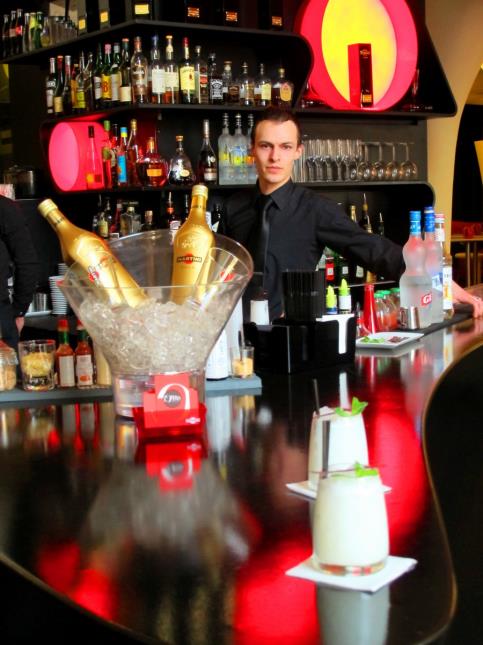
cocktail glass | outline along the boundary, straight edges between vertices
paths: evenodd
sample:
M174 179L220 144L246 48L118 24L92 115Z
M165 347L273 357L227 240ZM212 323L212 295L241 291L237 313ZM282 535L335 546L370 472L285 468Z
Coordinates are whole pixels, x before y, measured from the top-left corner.
M315 507L313 527L313 560L315 565L325 573L340 575L367 575L382 569L389 554L388 524L383 487L377 470L358 466L349 470L329 472L327 477L320 477Z
M131 416L133 407L142 407L144 392L152 388L155 374L188 374L190 387L197 389L200 400L204 399L204 370L207 358L251 276L253 271L253 263L249 254L242 246L230 239L216 234L215 242L200 272L204 280L191 286L171 285L172 258L173 252L171 232L167 230L157 230L121 238L110 244L112 250L144 292L145 300L133 307L127 303L136 301L121 284L121 289L112 288L126 297L126 302L111 304L118 299L92 281L83 268L75 264L68 270L60 287L76 314L83 322L93 340L101 349L111 368L116 414Z

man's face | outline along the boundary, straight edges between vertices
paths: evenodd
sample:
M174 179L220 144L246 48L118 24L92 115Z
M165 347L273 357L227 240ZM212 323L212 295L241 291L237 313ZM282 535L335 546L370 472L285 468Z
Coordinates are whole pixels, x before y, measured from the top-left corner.
M290 179L294 161L300 157L303 147L297 143L297 128L292 121L280 122L265 120L256 125L255 138L252 150L258 173L259 184L261 192L265 194L271 193L284 184Z

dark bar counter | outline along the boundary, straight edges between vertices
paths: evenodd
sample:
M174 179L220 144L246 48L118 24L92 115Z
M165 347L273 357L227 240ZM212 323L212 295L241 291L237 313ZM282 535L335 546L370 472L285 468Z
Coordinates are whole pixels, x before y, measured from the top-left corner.
M367 645L428 643L439 640L449 627L456 607L456 583L437 493L425 456L422 426L423 412L438 379L465 352L483 339L483 321L468 320L448 329L440 330L397 352L358 353L354 365L294 376L264 374L261 395L209 397L206 439L147 440L137 437L132 422L114 416L112 402L82 403L19 409L4 404L0 410L0 575L3 599L0 609L2 642L13 643L48 635L50 642L84 642L87 636L103 643L160 642L173 644L298 645ZM386 496L390 530L391 554L417 558L416 568L375 594L336 590L285 575L285 571L310 556L312 502L289 492L285 484L307 479L307 450L313 403L312 376L317 376L323 405L339 405L354 396L370 403L364 413L371 463L379 467L384 482L392 489ZM432 429L430 453L438 454L438 432ZM472 431L470 423L460 433Z

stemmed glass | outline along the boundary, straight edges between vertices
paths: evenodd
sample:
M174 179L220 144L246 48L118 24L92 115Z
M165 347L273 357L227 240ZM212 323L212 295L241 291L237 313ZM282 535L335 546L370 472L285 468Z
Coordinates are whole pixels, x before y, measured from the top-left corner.
M413 180L417 179L418 173L418 168L415 162L411 161L409 157L409 142L400 142L396 144L405 148L405 160L400 163L399 168L399 178L402 180Z
M380 142L376 142L368 144L378 148L378 158L372 165L372 179L376 181L383 181L385 178L385 163L383 159L383 144Z
M361 145L363 153L362 159L358 162L356 170L357 174L357 178L361 181L370 181L372 177L372 165L369 160L368 148L368 144L361 142Z
M326 140L321 139L317 139L317 153L315 159L316 166L317 170L317 181L321 182L325 180L324 168L327 164L326 159Z
M396 144L393 142L384 142L384 145L390 148L392 155L392 159L386 163L385 170L385 179L389 181L395 181L399 179L399 164L396 159Z
M337 153L336 148L336 140L331 139L327 139L326 144L324 158L326 165L327 170L326 179L328 181L334 181L333 162L335 162Z
M342 164L346 155L346 151L345 140L340 139L336 139L335 142L335 157L334 157L337 169L337 174L336 181L343 181Z
M309 139L304 143L305 153L305 166L307 174L306 178L307 182L312 182L316 181L316 172L317 172L315 159L316 151L315 147L316 141L313 139Z

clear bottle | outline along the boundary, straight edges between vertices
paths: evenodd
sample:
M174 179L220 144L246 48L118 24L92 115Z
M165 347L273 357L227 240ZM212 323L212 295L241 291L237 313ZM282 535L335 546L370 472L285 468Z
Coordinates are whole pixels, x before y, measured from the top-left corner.
M97 225L97 233L102 239L107 240L109 237L109 228L107 219L105 215L105 210L101 209L99 213Z
M201 46L197 45L195 48L194 69L195 79L195 98L194 102L198 104L209 104L209 92L208 69L207 63L201 56Z
M98 109L102 106L102 75L103 65L102 52L102 48L100 43L98 43L97 50L97 55L93 73L94 79L94 90L95 108Z
M174 236L181 225L181 218L176 212L173 201L171 192L169 192L166 204L166 223L167 227L171 232L174 238Z
M159 39L157 35L152 36L152 43L150 67L151 87L151 102L157 104L161 104L166 90L165 85L165 73L164 66L161 60L161 56L159 46Z
M144 222L141 227L141 232L145 232L150 231L155 229L155 227L153 223L153 211L151 210L146 210L144 216Z
M241 120L241 114L237 113L235 117L235 132L233 136L231 158L233 167L234 183L247 183L247 171L246 160L248 147L246 138L242 131Z
M131 69L130 63L129 44L129 38L123 38L122 41L121 62L120 67L121 80L120 91L120 105L128 105L132 103Z
M378 290L374 295L375 301L375 305L377 325L377 331L389 331L389 323L390 313L388 309L387 305L384 299L384 295Z
M54 56L49 59L49 73L46 79L45 84L46 106L46 114L54 114L54 101L55 91L57 83L56 66L56 61Z
M195 179L190 159L186 154L183 147L183 141L184 137L181 135L177 135L176 138L177 145L175 154L170 161L168 181L172 185L177 185L190 186L194 183Z
M359 224L366 232L371 233L373 232L372 226L371 219L369 215L368 202L367 203L366 193L363 193L362 215Z
M423 328L431 325L431 309L432 287L431 278L425 267L425 259L426 253L421 234L421 211L410 211L410 236L403 248L403 255L406 268L400 280L400 300L401 308L417 307L419 311L419 326Z
M162 187L167 181L166 162L157 152L155 146L155 141L154 137L149 137L147 141L147 149L145 155L137 162L137 173L143 185L154 187Z
M110 84L111 106L115 107L119 105L120 101L121 74L120 67L121 63L120 48L120 43L114 43L113 48L113 59L110 71Z
M269 76L265 72L265 68L264 63L259 63L259 73L255 80L254 93L254 102L256 106L268 106L271 104L272 96L272 82Z
M242 72L238 80L239 86L239 99L240 105L245 106L253 106L255 102L254 96L255 86L253 78L249 75L248 70L248 66L247 62L242 62Z
M250 113L247 118L248 122L247 137L247 154L246 158L247 172L247 183L252 184L256 183L257 179L257 171L254 157L252 153L252 141L251 137L254 124L254 116Z
M233 78L232 71L232 61L225 61L224 65L223 80L223 91L224 103L232 104L233 105L238 105L240 101L240 89L239 85L238 80Z
M399 308L399 304L396 304L395 300L392 295L390 290L381 290L380 292L383 296L386 305L388 310L388 329L393 330L397 328L398 324Z
M205 119L203 122L203 141L198 160L198 181L207 184L207 185L216 184L218 179L218 169L216 156L211 145L210 139L209 120Z
M165 92L163 100L163 104L175 104L179 103L179 79L178 66L174 59L174 51L172 42L173 36L168 34L166 38L165 63L164 67L165 77Z
M95 135L94 126L90 125L88 128L88 142L86 160L86 186L88 190L99 189L104 188L103 175L103 170L98 148L95 141Z
M444 319L450 319L454 314L452 291L452 258L451 254L447 252L445 241L445 219L444 214L435 214L435 236L437 241L441 246L443 261L442 259L443 268L442 272L443 292L443 301Z
M435 216L433 207L424 207L424 226L425 230L423 243L426 252L425 263L426 272L430 275L432 284L431 311L431 323L437 323L442 322L444 318L443 303L443 253L441 244L436 240L435 233Z
M291 107L293 99L293 94L294 88L293 83L285 78L285 68L278 68L278 77L272 88L272 104L281 107Z
M134 42L134 52L131 61L131 83L134 101L137 104L143 104L148 103L148 62L142 51L142 43L140 37L135 37Z
M227 185L233 183L233 169L231 161L231 153L233 145L233 138L230 134L229 129L229 117L228 113L223 113L222 132L218 140L218 155L219 177L219 181L220 185Z
M127 144L127 154L126 154L128 178L128 184L131 186L140 186L141 182L137 170L137 165L142 157L142 151L138 142L137 125L137 119L131 119L130 124L130 132Z
M178 64L180 83L180 92L181 102L185 104L190 104L194 103L195 95L195 77L194 64L190 57L189 46L189 41L187 37L183 37L183 57Z
M108 108L111 106L111 85L110 78L112 62L111 57L111 44L107 43L104 46L104 58L102 72L102 96L101 101L103 107Z
M215 53L210 53L208 60L208 72L209 92L210 104L222 105L224 101L223 96L223 81L222 74L217 70L216 55Z

